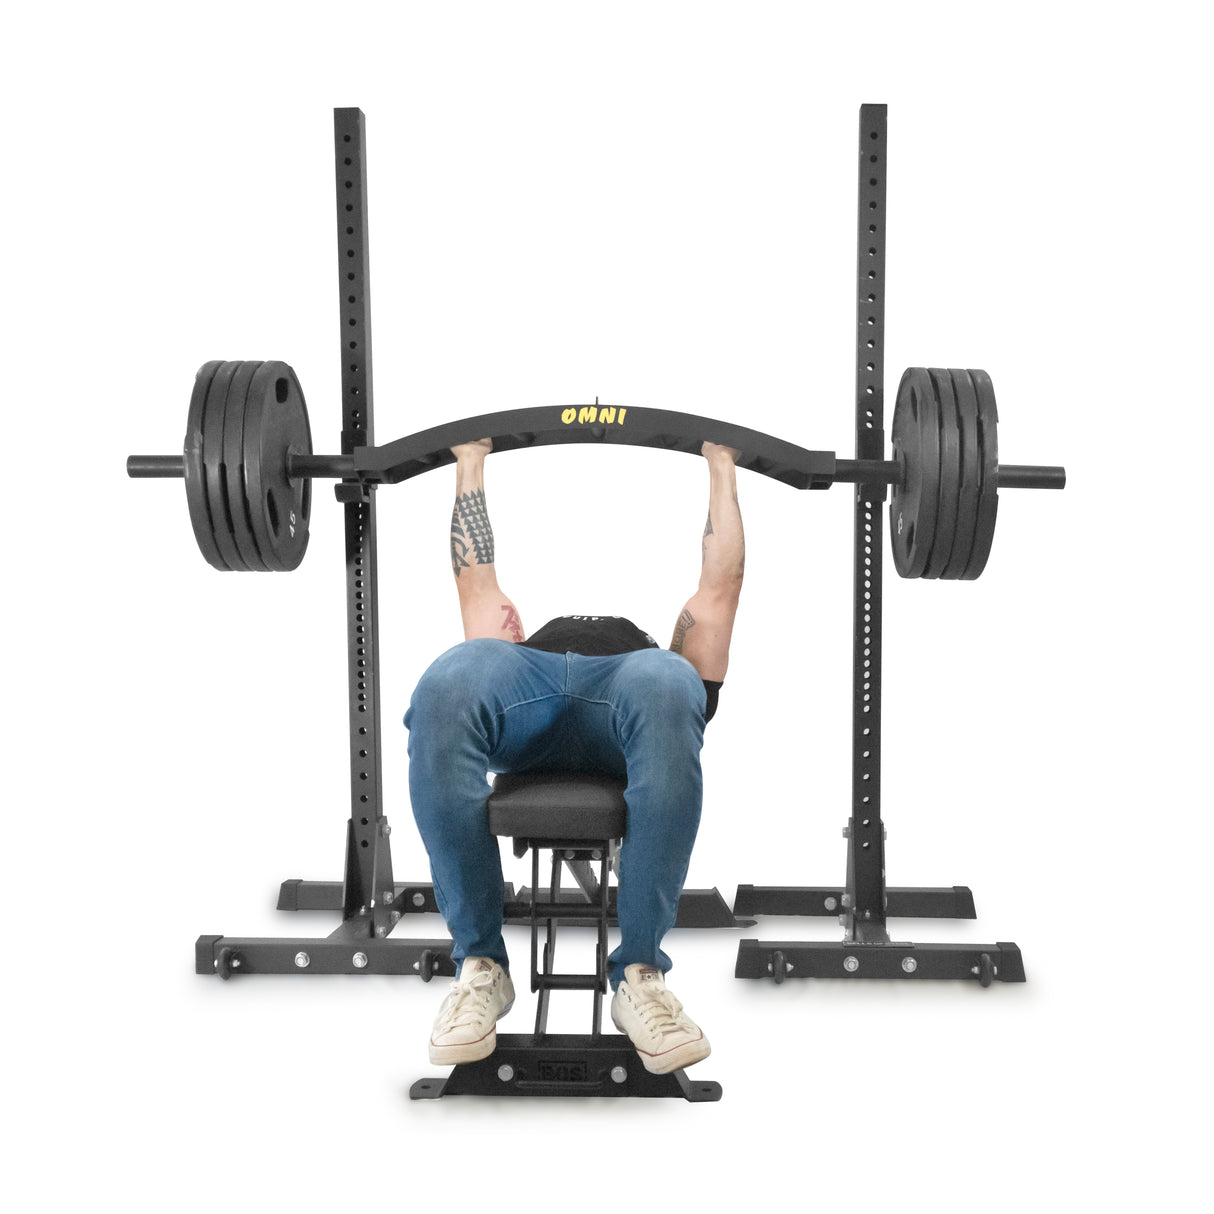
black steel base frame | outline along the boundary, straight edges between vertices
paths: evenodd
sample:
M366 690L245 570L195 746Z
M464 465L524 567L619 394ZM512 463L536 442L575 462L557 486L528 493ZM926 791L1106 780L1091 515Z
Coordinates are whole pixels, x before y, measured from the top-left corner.
M373 917L361 913L345 920L327 937L253 938L203 934L196 942L195 970L199 974L217 974L226 979L238 974L346 974L369 973L417 976L427 982L434 976L454 976L450 938L391 938L392 931L408 913L438 913L431 883L396 884L382 902L388 913L388 929L379 936ZM754 926L754 918L736 918L717 889L685 890L680 900L676 928L740 928ZM314 882L292 879L281 884L277 909L288 911L341 911L344 886L339 882ZM512 925L530 924L530 886L516 892L507 883L503 922ZM581 922L589 901L579 890L562 890L559 895L560 908L568 910L568 923ZM609 890L608 926L616 926L616 886Z
M685 889L680 897L676 928L741 928L755 925L753 919L738 917L716 887L706 889ZM342 884L338 882L310 881L291 879L281 884L277 909L291 911L339 911L342 907ZM439 913L431 883L398 883L394 887L393 906L402 913ZM523 886L515 893L512 883L507 883L503 922L512 925L525 925L529 923L530 886ZM571 915L586 905L587 898L581 891L569 889L561 892L562 903L568 905ZM609 893L609 926L617 926L616 908L617 888L612 886Z
M851 814L844 832L848 840L846 878L842 887L738 887L733 909L736 915L838 915L845 932L842 943L741 941L734 973L737 978L772 978L777 984L790 977L975 979L987 987L992 981L1023 982L1026 976L1016 944L916 944L891 942L887 928L888 917L975 918L973 898L968 888L886 887L885 832L881 807L881 698L883 542L885 482L856 483L854 518L852 734L853 773ZM858 150L855 405L856 461L866 467L884 456L883 402L886 254L887 108L883 105L861 106Z
M843 941L839 942L775 942L750 939L741 941L735 971L736 978L770 978L779 984L787 978L894 979L938 979L975 980L985 987L994 981L1025 982L1020 949L1013 943L983 944L916 943Z
M216 974L225 980L236 975L265 974L366 974L416 976L427 982L436 975L455 976L450 939L392 939L365 935L359 922L346 921L329 937L259 938L200 935L195 946L195 973Z
M627 1037L614 1034L590 1038L580 1035L547 1034L542 1037L523 1035L499 1035L496 1051L482 1061L458 1065L447 1078L427 1078L416 1081L409 1090L411 1099L430 1099L459 1095L527 1097L681 1097L691 1102L720 1101L722 1088L717 1082L692 1080L682 1070L659 1076L646 1071Z

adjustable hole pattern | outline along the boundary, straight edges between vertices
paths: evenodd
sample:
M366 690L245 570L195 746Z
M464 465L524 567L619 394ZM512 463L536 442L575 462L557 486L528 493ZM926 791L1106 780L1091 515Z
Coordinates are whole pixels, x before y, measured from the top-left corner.
M874 486L858 485L856 495L856 523L853 676L853 794L852 817L856 856L880 852L880 651L882 502ZM856 458L881 458L883 451L883 357L885 253L884 244L885 185L884 170L884 109L866 112L860 152L857 289L856 394ZM872 911L873 861L865 859L865 877L856 863L855 908L869 918Z
M360 851L372 849L382 822L379 804L379 748L375 678L375 510L373 488L363 500L346 498L347 611L351 629L350 672L350 702L353 803L362 810L351 820ZM365 182L362 153L361 118L358 114L359 132L341 131L336 147L337 227L341 317L343 453L349 454L356 447L373 443L366 231ZM362 897L374 906L380 886L362 869Z

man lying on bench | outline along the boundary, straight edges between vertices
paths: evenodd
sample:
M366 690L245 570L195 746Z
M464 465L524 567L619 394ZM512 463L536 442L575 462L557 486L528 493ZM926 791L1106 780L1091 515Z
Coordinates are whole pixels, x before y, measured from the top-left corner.
M613 1023L631 1040L648 1071L665 1074L708 1057L710 1043L663 981L672 963L659 946L676 917L702 807L700 749L724 679L744 568L744 536L736 489L735 450L705 442L710 491L699 587L679 615L668 651L625 618L610 616L568 616L552 620L528 639L514 604L499 588L484 490L484 460L493 443L487 439L451 448L456 457L456 499L451 521L451 552L466 640L437 658L418 682L407 715L410 791L414 815L430 859L435 897L452 937L457 974L432 1030L428 1054L434 1064L472 1063L496 1049L495 1022L509 1010L515 998L502 931L504 887L499 848L486 820L487 773L554 772L600 773L627 780L628 824L620 855L617 914L621 940L609 957Z

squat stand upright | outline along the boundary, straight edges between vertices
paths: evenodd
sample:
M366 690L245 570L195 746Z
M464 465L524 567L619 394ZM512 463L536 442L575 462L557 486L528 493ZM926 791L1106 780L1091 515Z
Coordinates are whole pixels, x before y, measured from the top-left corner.
M196 943L196 973L211 973L343 973L415 974L427 980L436 973L454 975L449 939L387 939L406 910L436 910L431 886L398 886L393 881L389 825L382 808L375 488L352 476L336 484L337 499L344 504L347 611L351 802L343 883L288 880L280 886L279 910L341 910L342 924L324 938L238 938L202 935ZM374 443L364 116L358 108L334 110L334 130L342 382L342 455Z
M838 915L846 933L842 942L772 942L749 939L740 942L735 972L737 978L773 978L778 984L787 977L976 979L985 987L993 981L1022 982L1025 978L1020 952L1016 944L918 944L890 942L886 917L976 918L969 888L886 887L881 802L881 627L884 482L857 485L855 505L853 663L853 785L851 815L844 833L848 840L846 883L843 887L737 887L734 915ZM864 105L860 111L857 251L856 460L880 461L884 458L883 379L887 150L885 105Z

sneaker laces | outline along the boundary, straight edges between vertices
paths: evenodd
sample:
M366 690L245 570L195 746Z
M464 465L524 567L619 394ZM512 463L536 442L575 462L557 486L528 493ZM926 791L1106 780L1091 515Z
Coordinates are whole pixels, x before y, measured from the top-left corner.
M654 993L643 1000L636 1000L637 1010L645 1026L659 1037L674 1033L685 1031L685 1026L680 1023L680 1017L683 1011L682 1006L672 992L665 989Z
M489 1006L493 982L492 976L487 973L477 973L467 984L457 980L451 983L448 999L449 1005L441 1017L444 1027L461 1027L479 1020L483 1010Z

